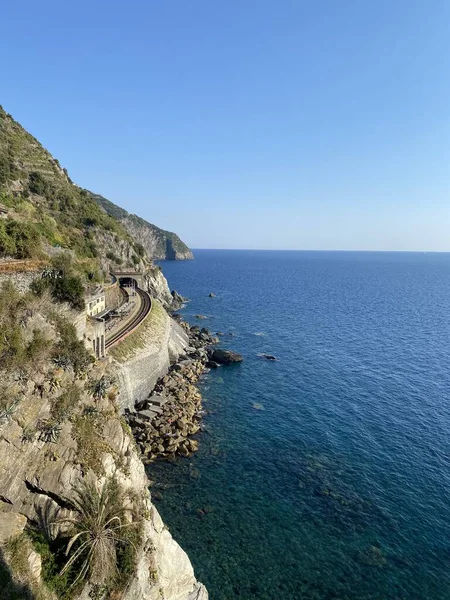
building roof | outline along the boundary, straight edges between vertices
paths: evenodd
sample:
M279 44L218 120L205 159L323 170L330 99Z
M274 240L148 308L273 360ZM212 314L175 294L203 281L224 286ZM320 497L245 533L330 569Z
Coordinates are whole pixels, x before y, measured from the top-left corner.
M85 302L89 302L100 297L104 297L105 296L105 292L102 286L97 286L86 290L85 298Z

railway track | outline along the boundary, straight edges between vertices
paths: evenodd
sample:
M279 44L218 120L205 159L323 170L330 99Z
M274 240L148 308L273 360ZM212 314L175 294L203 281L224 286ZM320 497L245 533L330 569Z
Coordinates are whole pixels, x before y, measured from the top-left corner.
M145 318L151 310L152 306L152 302L150 296L145 292L139 288L136 288L136 291L139 295L141 299L141 305L139 310L135 317L126 325L126 327L117 331L110 337L106 340L105 345L106 349L110 348L121 340L125 336L132 332Z

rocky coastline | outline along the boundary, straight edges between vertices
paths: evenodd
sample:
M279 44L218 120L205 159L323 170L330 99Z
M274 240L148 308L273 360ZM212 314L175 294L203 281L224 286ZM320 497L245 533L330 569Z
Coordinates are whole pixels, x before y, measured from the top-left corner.
M199 442L192 437L202 429L201 421L205 413L202 404L202 396L196 384L203 374L222 365L243 361L241 356L228 350L222 350L215 348L220 342L220 338L212 334L208 329L190 325L182 320L178 314L172 315L189 335L189 345L175 364L171 365L169 372L158 380L154 389L146 399L136 405L134 411L127 410L125 416L140 450L143 463L148 464L158 458L174 459L177 455L187 457L198 449Z

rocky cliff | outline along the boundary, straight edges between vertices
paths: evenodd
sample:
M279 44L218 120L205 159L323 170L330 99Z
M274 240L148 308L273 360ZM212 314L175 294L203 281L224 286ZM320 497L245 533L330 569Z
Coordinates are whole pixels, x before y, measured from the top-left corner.
M134 239L126 219L136 222L137 217L119 219L105 212L93 199L91 194L74 184L68 174L41 144L0 107L0 202L7 217L0 219L0 321L2 332L0 339L0 600L120 600L205 600L208 592L196 580L189 559L167 531L151 501L146 474L130 430L120 412L148 394L157 379L163 376L187 343L185 332L165 312L172 304L172 296L161 270L152 264L151 258L188 258L189 251L176 236L144 223ZM118 346L107 360L94 361L78 337L85 325L84 288L91 283L109 283L111 273L122 268L140 271L144 286L154 298L154 308L141 327ZM29 274L22 263L33 266Z
M186 344L185 337L160 304L138 340L121 348L113 360L92 363L86 355L81 342L77 343L69 323L78 317L69 307L56 305L48 298L25 299L11 287L0 292L0 310L2 319L9 319L8 330L14 329L19 321L22 332L21 342L27 349L26 353L11 352L11 343L18 347L17 335L10 343L8 354L0 344L0 457L0 589L1 599L33 598L37 600L122 598L128 600L207 600L207 591L196 579L188 557L173 539L151 501L146 474L130 431L121 414L121 406L132 401L139 390L134 388L133 369L138 368L142 388L148 391L152 385L141 362L134 363L132 355L149 334L156 340L154 348L140 348L140 355L154 351L166 354L166 359L157 365L159 376L167 370L168 363ZM88 479L100 491L112 478L131 506L128 526L135 528L134 541L117 547L118 575L113 581L96 582L85 576L69 589L74 573L65 580L60 571L67 559L62 552L69 539L63 523L77 515L76 492Z
M162 229L148 222L137 215L131 214L116 205L100 195L89 192L97 204L103 208L107 214L118 220L132 237L141 245L152 259L159 260L163 259L174 260L194 259L192 252L181 240L176 234Z

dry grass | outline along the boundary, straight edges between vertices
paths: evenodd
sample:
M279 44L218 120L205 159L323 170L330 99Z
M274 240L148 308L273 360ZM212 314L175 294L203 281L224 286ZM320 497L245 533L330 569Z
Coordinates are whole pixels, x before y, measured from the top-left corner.
M160 303L156 300L152 298L152 310L142 324L124 340L120 342L108 352L119 362L123 363L130 359L137 351L144 348L149 341L158 342L164 334L168 317L166 312Z
M79 462L86 471L90 469L98 475L103 475L103 466L102 459L105 453L112 453L112 449L107 443L103 435L104 415L100 413L78 415L74 420L72 434L77 443L77 458Z
M10 273L33 272L40 272L43 268L49 264L48 261L42 260L15 260L13 261L0 261L0 273Z

